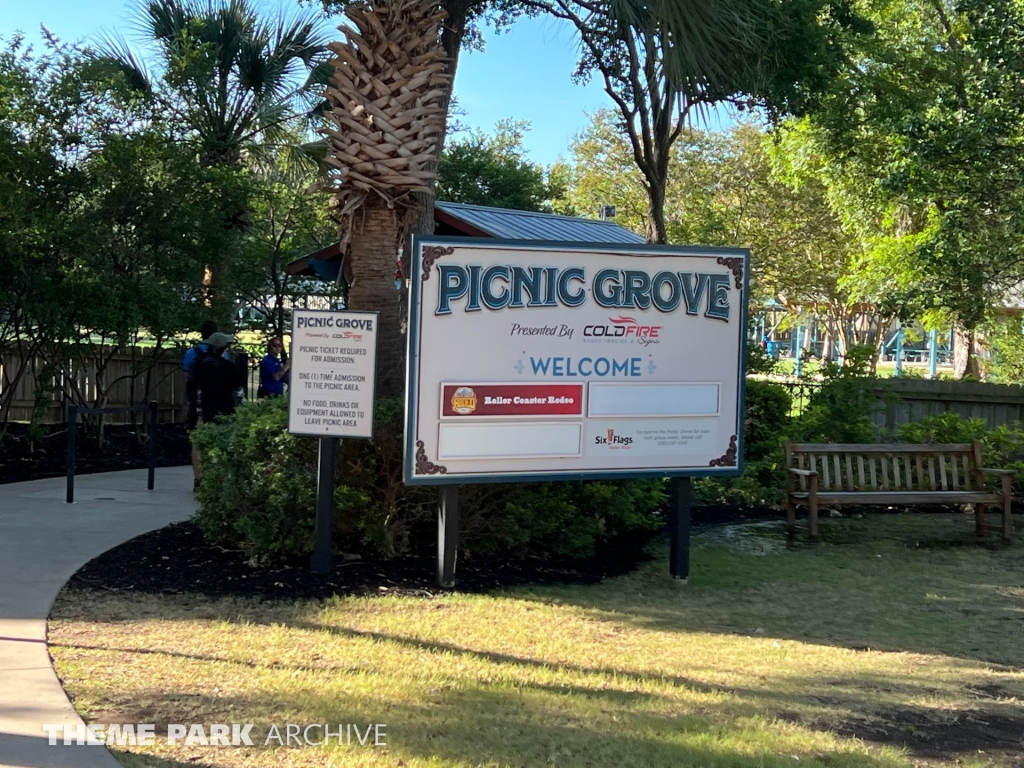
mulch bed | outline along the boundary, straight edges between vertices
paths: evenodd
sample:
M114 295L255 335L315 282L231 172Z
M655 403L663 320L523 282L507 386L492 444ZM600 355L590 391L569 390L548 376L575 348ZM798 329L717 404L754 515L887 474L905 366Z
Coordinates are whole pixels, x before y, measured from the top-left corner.
M339 559L333 572L323 577L310 574L307 562L282 565L256 565L242 552L208 544L194 523L185 522L140 536L109 551L87 564L71 579L71 586L168 594L200 593L211 597L226 596L259 597L269 599L316 599L338 594L433 594L437 591L435 558L429 553L433 542L422 554L394 559ZM612 542L595 558L554 560L459 556L456 578L459 592L480 592L526 584L595 583L605 578L629 572L646 559L644 552L647 537ZM31 443L24 425L12 424L0 446L0 484L65 476L67 467L67 427L54 426L44 439ZM76 456L76 475L148 467L148 446L140 443L132 426L107 426L103 448L97 448L94 438L79 432ZM158 435L158 467L190 464L190 445L183 425L161 425ZM779 513L733 507L696 507L693 512L693 524L733 523Z
M319 599L337 595L413 594L427 596L440 592L436 579L436 558L432 552L435 533L425 527L416 538L431 545L420 547L420 553L393 559L337 557L333 573L313 576L306 561L271 565L253 563L244 552L209 544L195 524L184 522L142 535L107 552L84 566L69 582L74 587L165 594L201 594L211 597L233 596L272 599ZM518 559L461 555L457 563L456 582L458 592L480 593L514 586L575 583L590 584L629 572L650 558L644 552L650 536L646 534L612 541L596 557L584 559ZM697 526L779 517L778 512L727 507L694 507L693 522Z
M436 559L424 555L390 559L347 559L344 555L337 557L334 571L325 575L312 575L307 563L264 565L252 563L243 552L210 545L194 523L184 522L142 535L105 553L79 570L68 584L73 587L161 594L201 594L211 597L236 596L281 600L326 598L335 595L365 595L406 594L429 596L439 592L436 582ZM628 572L644 559L643 540L617 542L598 558L569 560L509 559L490 557L459 557L456 578L459 592L484 592L517 585L563 583L595 583L604 578Z
M35 442L29 440L26 424L10 424L0 446L0 484L67 476L67 425L53 425L46 436ZM97 448L96 439L80 427L77 435L76 474L110 472L148 467L148 445L140 442L133 427L129 425L105 427L105 442L102 448ZM191 450L186 431L182 424L160 424L157 435L157 467L178 466L191 463Z
M70 580L72 586L169 594L200 593L209 596L257 596L268 599L316 599L338 594L436 593L436 561L427 546L421 554L393 559L339 559L333 572L323 577L310 574L307 562L282 565L256 565L242 552L208 544L194 523L186 522L146 534L108 551L85 566ZM459 592L480 592L525 584L592 583L631 571L646 558L643 552L648 536L612 542L596 558L554 560L459 556L456 578ZM67 428L56 424L45 438L31 443L24 425L12 424L0 446L0 484L65 476L67 467ZM94 438L79 431L76 458L76 475L148 467L148 447L138 441L135 429L128 425L106 427L104 447L98 448ZM190 445L183 424L160 425L157 467L178 466L191 463ZM697 526L779 516L777 512L730 507L695 507L692 522Z

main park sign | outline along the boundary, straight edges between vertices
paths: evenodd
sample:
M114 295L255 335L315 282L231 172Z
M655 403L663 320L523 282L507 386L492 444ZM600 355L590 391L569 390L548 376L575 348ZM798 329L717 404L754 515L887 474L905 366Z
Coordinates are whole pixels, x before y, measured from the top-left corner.
M559 243L458 238L420 237L413 241L404 476L411 485L595 478L735 475L741 470L744 349L749 251L740 249Z

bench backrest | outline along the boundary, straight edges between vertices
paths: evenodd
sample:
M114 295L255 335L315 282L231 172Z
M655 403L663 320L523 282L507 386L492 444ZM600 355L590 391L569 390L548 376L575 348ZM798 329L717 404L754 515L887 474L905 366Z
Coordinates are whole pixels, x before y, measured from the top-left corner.
M916 491L983 490L981 442L954 444L797 444L786 441L786 466L817 471L820 490L845 491ZM800 490L807 490L807 478L799 476ZM794 475L788 472L790 488L794 489Z

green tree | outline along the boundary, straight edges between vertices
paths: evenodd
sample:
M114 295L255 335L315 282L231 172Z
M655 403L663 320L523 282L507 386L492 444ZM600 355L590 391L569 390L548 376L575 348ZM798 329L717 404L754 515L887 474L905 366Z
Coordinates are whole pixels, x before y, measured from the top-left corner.
M498 123L494 135L488 136L480 131L473 132L467 137L448 143L441 156L435 192L438 199L454 202L530 211L551 210L552 191L549 187L543 167L528 160L523 144L523 135L530 128L527 121L504 120Z
M875 253L891 266L917 278L918 313L941 310L954 318L960 329L957 372L978 372L970 356L973 334L991 306L1024 277L1024 255L1020 227L1024 188L1019 168L1024 167L1024 95L1019 86L1024 70L1024 7L1014 0L942 0L935 2L889 2L865 4L863 10L877 28L876 36L858 41L851 66L843 72L812 119L818 142L847 197L859 201L846 207L858 211L862 223L897 246Z
M157 384L145 374L174 344L173 336L199 320L203 258L210 252L233 256L240 234L223 226L224 210L246 205L249 181L236 171L199 166L194 152L171 141L159 115L142 102L118 99L119 77L103 83L92 62L77 49L50 41L43 55L30 55L15 40L0 56L0 136L0 162L5 166L0 195L7 203L0 212L0 266L9 277L0 298L5 361L41 357L48 363L38 376L36 392L46 392L57 375L67 396L84 404L102 404L114 382L106 370L115 347L135 344L145 335L155 346L129 378L145 390ZM81 375L88 370L88 388Z
M110 40L96 61L121 71L129 87L174 119L176 138L194 148L203 166L239 168L273 162L275 151L319 112L323 88L329 69L325 63L326 41L318 13L308 9L272 19L262 18L249 0L146 0L138 5L135 25L142 40L156 53L148 64L122 41ZM214 253L205 266L208 302L214 314L227 326L233 316L236 276L224 254ZM224 210L227 226L244 231L251 223L250 209Z
M901 284L892 275L881 273L882 258L864 259L868 246L838 212L820 165L797 131L767 132L755 124L741 123L722 133L683 129L670 158L665 204L667 233L672 242L750 247L752 254L752 289L755 302L780 301L791 314L793 324L816 315L822 322L822 330L843 354L854 345L879 341L897 313L897 305L891 299ZM594 210L602 202L616 205L618 222L638 232L646 232L648 211L642 177L631 159L628 139L618 130L614 114L599 111L573 144L574 158L568 200L579 210ZM876 269L869 274L865 263Z
M778 3L740 0L720 3L664 3L651 5L625 0L606 0L594 3L571 0L527 0L528 4L574 25L583 50L576 74L583 81L596 73L615 106L619 131L626 136L647 198L647 240L662 243L668 242L665 206L673 144L680 138L688 122L714 104L731 101L745 108L759 102L773 112L800 112L815 102L814 84L828 77L843 60L837 30L853 22L845 3L811 2Z
M337 238L337 224L329 218L321 197L308 194L306 190L316 179L302 163L296 166L289 152L283 150L278 152L273 164L264 167L256 177L252 197L252 222L246 233L244 254L237 260L235 284L239 294L240 312L245 316L263 318L254 325L268 336L282 336L291 328L288 307L312 294L322 295L336 302L342 298L341 286L290 274L285 269L288 263L335 242Z

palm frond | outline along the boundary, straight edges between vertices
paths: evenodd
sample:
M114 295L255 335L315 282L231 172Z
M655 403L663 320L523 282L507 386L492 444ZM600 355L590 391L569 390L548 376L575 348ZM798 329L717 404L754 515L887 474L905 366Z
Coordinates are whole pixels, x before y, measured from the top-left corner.
M134 53L123 38L114 34L101 37L96 53L96 60L107 62L123 74L130 88L134 91L148 95L153 93L153 81L146 69L144 62Z
M665 42L663 66L666 75L688 93L695 94L706 88L717 91L726 90L735 82L734 62L747 56L755 56L761 44L765 6L756 0L608 0L609 20L625 28L656 34Z

